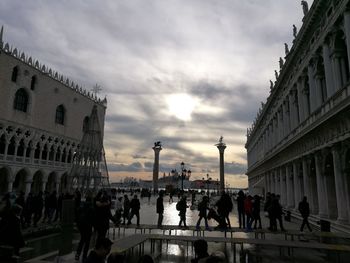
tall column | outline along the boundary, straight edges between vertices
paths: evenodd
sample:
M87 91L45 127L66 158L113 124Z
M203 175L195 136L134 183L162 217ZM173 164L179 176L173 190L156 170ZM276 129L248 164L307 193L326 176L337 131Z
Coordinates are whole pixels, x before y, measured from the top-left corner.
M298 205L301 200L300 194L301 190L301 188L299 176L299 171L298 166L296 161L294 161L292 165L293 172L294 190L294 203L296 210L298 207Z
M309 65L308 68L309 86L309 95L311 99L310 100L310 115L316 108L315 100L316 96L316 92L315 81L313 76L313 72L312 65Z
M13 188L13 182L11 179L9 182L8 180L7 192L12 192Z
M325 198L325 193L326 195L325 188L323 174L324 170L323 165L323 157L321 153L317 153L316 152L315 157L316 174L317 186L318 204L319 210L319 214L320 218L328 218L328 211Z
M310 182L308 167L307 159L304 157L302 160L303 177L304 189L304 194L307 198L311 206L311 202L312 203L310 199L311 199L310 190L309 188Z
M282 167L277 170L279 170L280 182L280 196L281 204L282 206L286 206L286 197L287 199L286 192L286 186L285 177L283 171L284 170Z
M220 155L220 190L222 194L225 190L224 172L224 152L226 148L226 144L221 140L223 139L221 136L219 143L217 144L216 145L219 151Z
M274 171L275 177L275 190L276 194L277 194L281 195L280 186L280 180L279 169L275 169Z
M344 24L346 40L347 52L348 57L347 57L349 64L350 62L350 10L346 10L346 12L344 14Z
M41 191L45 192L44 191L46 190L47 180L45 181L44 179L42 182Z
M342 223L344 223L348 221L348 217L346 199L346 192L345 187L346 183L344 173L342 172L341 161L341 157L340 152L341 150L339 146L336 146L332 147L333 162L334 170L335 181L336 195L337 202L338 216L338 221Z
M331 97L334 93L334 86L333 73L331 60L330 55L330 49L328 43L324 43L323 46L323 57L325 72L326 85L327 93L327 97Z
M290 100L288 102L289 104L290 123L290 131L292 131L295 127L295 121L294 110L293 97L293 93L291 90L289 93L288 99Z
M159 156L161 149L162 151L161 142L156 142L152 148L154 150L155 156L154 164L153 169L153 191L156 192L158 191L158 186L159 168Z
M297 90L298 104L299 114L300 122L304 121L305 117L304 116L304 110L303 99L303 95L302 88L303 90L302 84L302 80L299 78L297 82Z
M33 181L31 179L30 181L26 181L25 184L25 196L26 198L31 191L31 186Z
M293 184L290 172L290 169L288 165L287 165L285 169L286 169L286 178L287 196L287 207L290 208L294 206L294 193Z

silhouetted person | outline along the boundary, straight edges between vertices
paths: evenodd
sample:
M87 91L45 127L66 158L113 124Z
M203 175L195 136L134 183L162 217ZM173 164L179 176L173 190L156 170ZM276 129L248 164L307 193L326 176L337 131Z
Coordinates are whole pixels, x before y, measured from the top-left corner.
M95 198L94 202L95 212L95 217L94 228L97 232L97 239L100 239L106 237L107 232L109 228L109 220L113 220L112 213L111 215L110 207L111 203L109 198L105 191L100 191Z
M43 205L44 207L43 193L41 190L34 198L33 202L33 206L34 220L33 218L34 223L34 227L36 227L39 220L41 219L42 215Z
M125 225L126 224L129 217L130 205L130 201L128 197L128 195L124 195L123 212L123 225Z
M50 195L48 199L48 223L51 223L53 217L56 211L57 207L57 195L56 191L53 191Z
M130 225L131 223L131 221L134 216L135 215L137 219L137 226L139 226L140 222L140 216L139 212L140 208L140 202L137 196L138 195L134 195L134 198L131 200L130 205L130 209L131 211L129 216L128 223L126 224Z
M25 227L27 227L31 225L32 217L34 209L34 198L32 193L29 193L26 200L23 212L24 216L25 223Z
M269 225L268 229L271 230L273 229L273 226L275 218L273 218L270 214L270 208L272 201L271 193L269 192L267 192L265 200L264 209L264 211L267 215L269 219Z
M223 222L222 225L225 226L231 227L229 217L229 213L232 211L233 205L232 201L230 197L227 193L223 193L222 195L216 204L216 205L218 208L218 213L220 217L221 217Z
M12 246L14 249L14 254L19 256L19 249L25 245L21 230L21 226L20 215L22 211L22 207L16 204L11 207L8 207L3 199L0 205L0 244L5 245Z
M281 231L285 231L283 224L282 218L283 212L282 207L279 202L278 198L273 194L271 194L271 204L268 210L270 219L271 221L271 228L269 228L269 230L276 231L277 229L277 219L279 222L279 226L280 224Z
M301 233L303 230L305 225L307 226L310 232L312 232L312 230L310 226L308 220L308 216L309 218L310 212L309 203L307 202L307 198L308 197L304 196L302 201L299 204L298 209L303 219L300 229Z
M207 230L209 230L207 214L208 206L209 198L207 196L203 196L203 197L202 201L198 204L199 218L196 225L196 228L199 229L200 227L201 220L204 219L205 223L205 226Z
M164 211L163 196L163 191L160 191L159 193L159 197L157 198L156 205L156 211L158 214L158 219L157 226L160 227L162 226L163 216Z
M95 247L89 254L89 255L84 263L105 263L105 260L108 254L110 253L113 242L107 238L99 238L101 239L97 239Z
M122 199L123 199L122 197L118 197L116 201L115 208L115 216L114 214L115 223L118 227L121 222L122 215L123 211L123 206Z
M197 263L202 259L209 257L208 250L208 245L206 241L202 239L198 239L200 240L196 240L193 244L195 253L195 258L191 260L191 263Z
M186 226L187 228L186 221L186 211L188 207L187 204L186 200L186 196L184 195L183 195L176 205L176 208L179 212L180 219L179 224L179 226L181 226L183 222L185 228Z
M247 219L247 223L246 228L248 231L252 230L251 225L252 227L253 217L252 210L253 206L252 201L253 199L251 195L249 195L245 198L244 203L244 208Z
M21 215L20 216L21 226L25 226L24 207L25 209L25 193L22 191L20 191L20 193L18 197L16 198L15 203L15 204L19 205L22 209Z
M261 222L260 211L260 206L261 206L260 202L260 198L257 194L256 196L255 194L253 204L252 210L253 209L252 213L253 215L254 225L254 229L256 229L257 227L257 223L259 224L258 228L260 229L262 228Z
M241 189L238 193L237 202L237 206L239 222L239 228L245 228L245 219L244 202L245 196L243 191Z
M90 244L90 241L92 233L92 229L94 221L95 214L94 212L93 201L91 197L87 195L86 200L86 201L82 203L77 212L77 217L76 219L77 227L79 231L80 235L80 239L75 257L76 260L79 260L82 251L83 251L82 262L85 262L89 248Z
M57 199L57 207L55 216L54 221L54 222L58 220L59 219L61 219L62 211L63 193L62 195L62 193L60 194L59 195Z

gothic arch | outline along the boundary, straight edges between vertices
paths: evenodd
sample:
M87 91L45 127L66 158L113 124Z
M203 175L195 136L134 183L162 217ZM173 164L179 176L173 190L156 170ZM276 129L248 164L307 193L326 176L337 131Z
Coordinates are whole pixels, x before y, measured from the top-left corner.
M60 187L59 192L62 193L67 193L69 190L69 186L68 173L64 173L61 177L60 183Z
M31 175L29 173L26 169L22 169L16 173L14 182L13 183L13 190L14 192L18 192L22 191L25 192L27 178Z
M46 189L42 189L43 184L44 174L41 170L39 170L34 173L33 180L31 187L31 192L35 194L40 193L38 192L43 191Z
M57 174L56 172L51 172L48 176L48 182L47 180L46 190L51 193L52 192L56 190L56 186Z
M0 170L0 195L6 193L8 190L8 184L10 176L11 176L10 173L9 169L8 169L5 167L1 167Z

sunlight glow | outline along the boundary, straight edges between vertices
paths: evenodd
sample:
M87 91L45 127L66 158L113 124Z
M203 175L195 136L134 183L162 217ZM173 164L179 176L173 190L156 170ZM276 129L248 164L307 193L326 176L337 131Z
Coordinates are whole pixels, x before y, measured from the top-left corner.
M175 94L171 95L166 99L168 107L169 112L177 118L184 121L190 121L191 119L191 115L198 102L196 99L187 94L182 93L180 94Z

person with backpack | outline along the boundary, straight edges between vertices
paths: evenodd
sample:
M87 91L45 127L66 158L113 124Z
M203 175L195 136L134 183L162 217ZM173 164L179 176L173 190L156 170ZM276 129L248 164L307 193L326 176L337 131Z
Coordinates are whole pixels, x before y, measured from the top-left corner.
M180 219L179 224L180 227L183 222L185 228L187 227L186 222L186 211L188 207L187 204L186 200L186 196L184 195L183 195L176 205L176 208L179 212Z
M206 196L204 196L201 202L198 204L199 218L196 225L196 229L199 230L200 228L200 224L202 219L204 219L205 223L206 230L210 230L208 224L207 214L208 206L209 198Z

